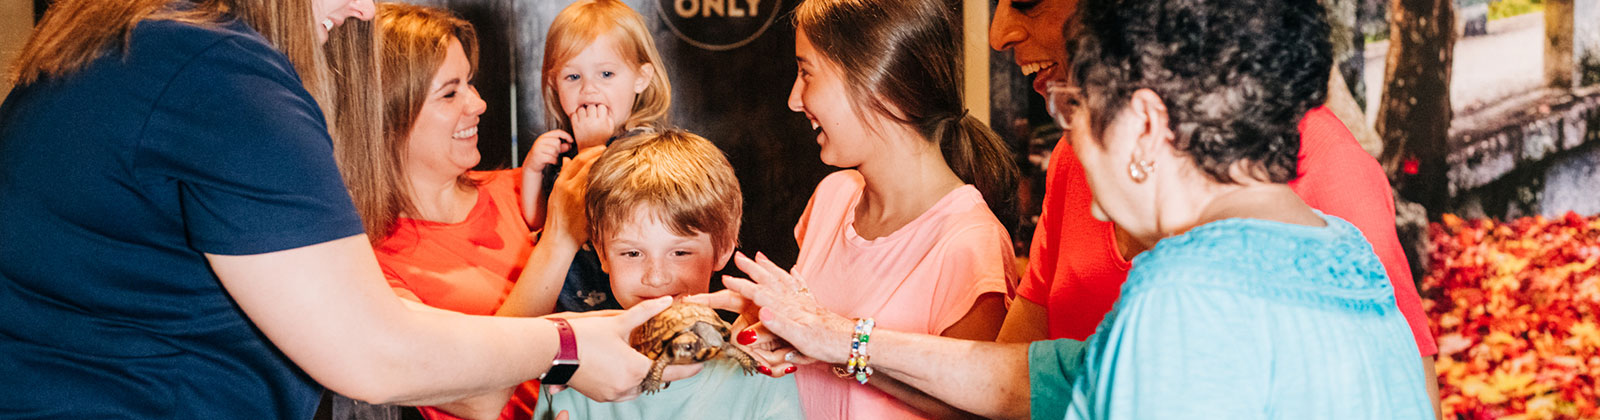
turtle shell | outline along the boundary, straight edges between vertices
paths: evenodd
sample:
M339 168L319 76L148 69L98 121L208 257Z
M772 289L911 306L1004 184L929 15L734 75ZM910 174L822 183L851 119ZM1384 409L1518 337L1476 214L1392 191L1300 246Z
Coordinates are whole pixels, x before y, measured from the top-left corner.
M670 306L644 323L633 331L630 337L630 344L641 353L653 360L661 358L668 347L665 344L684 335L695 335L691 328L700 322L714 326L721 335L721 342L713 343L704 343L713 348L720 348L728 338L730 326L720 318L713 308L700 304L680 301L676 301ZM680 361L687 364L694 361Z

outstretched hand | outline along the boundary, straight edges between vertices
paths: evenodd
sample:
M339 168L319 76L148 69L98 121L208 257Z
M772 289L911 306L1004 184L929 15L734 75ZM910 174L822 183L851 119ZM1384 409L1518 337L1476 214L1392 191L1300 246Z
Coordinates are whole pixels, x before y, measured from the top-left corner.
M753 357L759 363L758 372L776 378L795 372L797 365L816 363L815 360L805 356L790 344L770 331L760 321L753 321L757 316L754 312L740 317L733 326L737 332L734 345Z
M577 338L580 366L567 385L593 400L604 402L628 401L640 394L639 386L650 369L652 361L639 353L629 345L628 338L633 329L668 307L671 303L671 297L663 297L640 303L628 310L613 315L597 316L567 316L572 314L558 314L554 315L568 320ZM662 379L669 382L693 376L702 368L701 364L668 366Z
M735 264L751 278L747 279L725 276L724 283L729 290L691 298L711 306L744 313L755 307L761 325L792 345L810 359L835 364L844 363L849 355L849 343L852 337L853 322L821 306L810 293L804 282L759 254L752 260L739 252L734 255ZM775 355L780 361L787 354L779 353Z

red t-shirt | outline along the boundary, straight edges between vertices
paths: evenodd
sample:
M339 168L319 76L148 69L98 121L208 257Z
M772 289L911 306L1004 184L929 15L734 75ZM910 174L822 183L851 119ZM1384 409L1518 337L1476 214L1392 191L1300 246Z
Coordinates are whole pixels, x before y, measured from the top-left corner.
M1033 239L1027 273L1017 294L1047 309L1048 337L1084 340L1091 335L1117 299L1130 266L1117 252L1111 223L1095 220L1090 211L1092 197L1080 164L1068 142L1062 140L1054 150L1047 174L1043 211ZM1324 106L1309 111L1298 126L1302 135L1297 179L1288 184L1309 206L1348 221L1363 232L1386 269L1395 292L1397 305L1408 322L1422 356L1436 355L1438 349L1429 329L1405 256L1395 233L1393 198L1387 179L1377 161L1365 152L1338 118Z
M493 315L511 291L533 248L529 229L522 215L520 205L520 169L476 173L471 175L480 181L478 199L466 219L458 223L443 223L403 218L398 219L395 231L375 247L377 259L392 289L398 296L439 308L474 315ZM530 419L537 401L538 381L529 381L520 386L500 416L502 420ZM457 420L454 416L432 407L418 407L428 420Z

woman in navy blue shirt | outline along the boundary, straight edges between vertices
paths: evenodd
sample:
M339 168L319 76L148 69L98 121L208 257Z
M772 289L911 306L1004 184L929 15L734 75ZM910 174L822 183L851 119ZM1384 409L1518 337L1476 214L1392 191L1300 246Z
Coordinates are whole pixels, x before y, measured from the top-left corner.
M34 32L8 79L17 84L0 108L0 310L0 411L0 418L309 418L322 386L359 399L383 403L432 404L505 389L548 371L561 343L555 321L536 318L478 318L406 307L387 289L335 164L325 112L353 125L363 114L358 101L345 100L349 113L331 113L333 78L324 61L322 44L331 33L349 46L371 45L371 0L67 0L56 3ZM582 365L567 384L598 400L630 399L650 364L625 343L630 329L666 305L657 301L624 314L570 319L580 361L606 360Z

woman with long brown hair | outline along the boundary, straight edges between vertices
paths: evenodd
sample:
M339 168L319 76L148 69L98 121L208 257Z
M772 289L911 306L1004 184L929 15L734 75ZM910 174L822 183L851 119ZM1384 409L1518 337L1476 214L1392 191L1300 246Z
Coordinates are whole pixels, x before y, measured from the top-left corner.
M626 345L627 331L667 305L656 301L619 315L565 320L472 317L406 307L387 290L356 211L336 169L327 115L341 136L377 132L372 96L338 86L371 88L375 80L339 81L375 71L343 67L336 78L323 54L371 53L370 23L362 22L374 16L369 0L66 0L52 5L9 74L16 85L0 109L0 314L0 405L11 418L310 418L321 386L362 400L425 405L498 390L553 372L579 391L600 399L629 399L650 363Z
M1017 170L1008 149L995 134L962 107L962 58L954 11L942 0L811 0L795 9L795 59L800 70L789 99L790 109L804 113L815 129L823 163L844 169L820 182L795 230L800 252L793 272L809 281L817 300L832 310L855 317L872 318L884 328L978 340L993 340L1005 313L1006 284L1014 278L1009 234L997 215L1011 217ZM797 379L807 418L896 418L941 417L957 413L887 377L845 379L823 364L799 367ZM782 358L765 353L776 375L793 370Z

